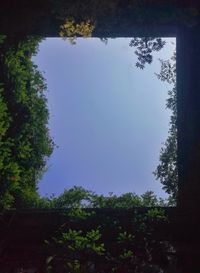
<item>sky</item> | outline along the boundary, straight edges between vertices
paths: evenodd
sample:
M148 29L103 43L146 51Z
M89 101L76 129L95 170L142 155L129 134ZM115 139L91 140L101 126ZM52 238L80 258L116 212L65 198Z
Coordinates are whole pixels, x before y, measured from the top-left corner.
M47 171L39 183L39 191L42 196L54 194L58 195L62 193L64 189L68 189L74 186L81 186L96 193L107 195L110 191L118 195L128 192L134 192L141 195L148 190L152 190L160 197L167 197L160 182L156 181L153 172L158 164L160 149L168 134L170 111L165 108L167 95L170 85L158 80L154 72L159 73L160 69L159 59L169 59L175 49L175 38L166 38L167 43L164 49L152 55L154 59L152 65L146 65L145 69L141 70L135 67L136 60L135 49L129 46L130 38L124 38L108 39L107 46L99 38L78 38L75 46L59 38L48 38L40 43L38 54L32 58L44 75L48 88L47 96L50 115L49 122L50 134L57 146L47 163Z

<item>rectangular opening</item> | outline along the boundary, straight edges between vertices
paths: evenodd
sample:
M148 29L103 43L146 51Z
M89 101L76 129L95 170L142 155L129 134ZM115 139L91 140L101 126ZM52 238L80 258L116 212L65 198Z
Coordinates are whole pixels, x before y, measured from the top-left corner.
M131 47L130 42L135 38L97 39L77 39L76 45L57 39L39 40L36 36L32 38L26 35L39 33L43 38L47 33L58 38L61 22L71 14L81 20L85 17L94 18L98 27L94 35L99 37L106 33L113 36L151 35L174 35L179 24L179 16L185 20L185 15L176 7L159 3L154 13L154 4L138 1L87 1L83 3L67 1L36 1L26 4L19 1L11 8L9 4L2 10L1 29L9 30L9 37L0 36L1 55L0 60L0 118L0 154L1 181L0 190L0 206L6 208L39 208L39 210L19 210L6 211L1 220L9 221L9 232L7 231L8 225L2 226L4 236L3 253L9 254L2 258L1 267L6 271L40 271L42 267L50 271L91 272L165 271L167 267L176 266L177 253L171 242L171 221L169 230L164 229L169 227L168 216L175 210L155 208L155 195L148 194L133 204L139 207L132 210L98 210L96 218L84 211L87 221L71 209L63 226L63 210L50 210L55 208L55 202L48 207L45 199L40 198L50 193L61 194L61 199L49 198L54 201L59 200L57 208L66 208L62 202L71 201L79 205L79 198L88 204L83 191L79 188L62 198L63 189L76 185L104 195L111 193L128 197L123 199L126 207L128 199L138 200L136 195L124 195L128 192L142 194L147 190L153 190L157 196L167 197L152 173L159 164L159 153L169 135L168 130L177 128L172 127L176 122L169 125L171 115L176 114L175 88L176 84L175 65L171 59L176 46L176 39L161 38L168 43L159 51L155 39L135 40L136 47ZM176 143L171 141L170 159L176 158ZM169 175L174 173L175 161L164 166ZM151 53L139 44L147 45L149 41L154 49ZM40 71L43 71L49 92L45 92L45 83ZM162 228L154 229L154 222L161 223ZM56 145L51 156L52 147L51 136ZM170 109L165 109L167 98ZM146 56L145 62L140 51ZM160 74L160 82L155 73ZM77 215L80 221L74 222ZM40 41L38 54L36 48ZM152 56L154 61L149 65ZM114 203L108 202L111 208ZM168 89L173 91L167 95ZM111 195L108 199L116 199ZM32 65L32 60L38 67ZM50 117L48 125L48 110ZM50 246L44 245L44 240ZM20 36L14 37L15 33Z
M47 170L39 184L39 191L42 195L54 193L56 195L62 194L63 190L78 186L106 196L111 192L117 196L130 192L141 195L148 191L153 191L158 198L167 198L168 194L161 189L163 185L156 180L155 172L162 177L162 172L166 171L164 179L167 180L167 172L174 171L175 162L169 162L174 160L174 154L168 154L168 164L158 157L160 153L166 156L171 129L175 125L171 124L175 110L169 102L175 99L173 91L176 83L175 74L175 62L173 58L176 47L176 38L162 38L166 45L160 50L153 50L150 54L154 58L151 64L145 63L144 70L136 66L139 55L135 51L140 52L141 43L133 45L134 38L98 39L100 38L78 38L75 45L60 38L47 38L40 43L39 50L36 56L32 57L33 62L38 65L39 70L43 71L47 82L48 89L47 96L50 115L49 125L50 133L57 146L49 160ZM155 43L157 39L147 39L148 45ZM176 148L176 143L170 145L174 152ZM158 165L166 170L158 170ZM137 42L142 42L140 37ZM160 149L165 149L165 154ZM168 107L165 106L168 99Z

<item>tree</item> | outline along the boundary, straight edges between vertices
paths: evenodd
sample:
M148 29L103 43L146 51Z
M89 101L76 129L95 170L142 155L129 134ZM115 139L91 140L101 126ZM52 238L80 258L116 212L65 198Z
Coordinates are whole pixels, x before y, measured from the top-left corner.
M153 172L157 180L159 180L163 185L163 189L170 195L169 200L169 204L174 205L176 202L178 190L178 181L177 158L177 112L176 83L176 53L174 53L170 60L164 60L166 61L160 59L161 67L160 73L156 74L159 80L164 81L168 83L173 85L172 89L168 91L168 98L166 104L166 108L170 109L172 113L170 119L169 135L161 148L159 161L161 161L154 172ZM138 57L138 61L135 63L137 68L144 69L146 63L151 64L153 60L152 52L161 50L164 47L165 43L161 38L144 37L146 38L133 38L130 43L130 46L136 47L138 49L134 52Z
M90 202L90 199L92 195L92 192L83 188L83 187L74 186L74 187L69 189L65 189L58 197L55 197L54 195L49 199L50 203L50 206L56 208L72 208L76 207L77 208L84 207L87 202Z
M10 40L4 36L0 38L0 48L1 52L0 59L0 208L21 207L32 206L40 196L37 192L37 183L45 168L46 161L52 152L54 144L49 135L49 130L47 126L48 120L48 116L47 101L45 95L46 85L43 77L31 60L31 56L37 53L38 45L41 40L40 38L33 38L29 37L19 42Z
M151 191L148 191L141 195L138 195L133 192L124 193L118 196L112 193L107 196L93 192L82 187L74 186L73 188L67 189L57 197L56 198L53 194L50 198L46 197L41 198L38 204L39 207L67 209L71 209L78 208L76 209L89 208L123 208L146 207L166 206L170 205L168 201L161 198L157 198L155 194Z
M166 107L172 111L171 118L170 116L170 121L169 134L160 152L160 162L153 174L157 177L156 178L160 180L163 185L163 189L171 196L171 200L175 202L177 197L178 187L178 181L177 158L177 98L176 93L177 95L176 88L176 54L175 52L171 59L166 61L160 60L161 64L161 71L157 76L161 81L165 81L173 85L172 89L167 92L169 96L167 100Z

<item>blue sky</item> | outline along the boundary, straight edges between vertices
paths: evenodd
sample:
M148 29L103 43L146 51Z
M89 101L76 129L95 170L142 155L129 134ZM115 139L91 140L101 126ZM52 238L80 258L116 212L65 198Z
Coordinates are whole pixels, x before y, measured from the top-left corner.
M74 187L74 185L81 186L98 193L107 195L110 191L118 195L127 192L134 192L141 194L148 190L153 190L159 197L166 197L160 183L156 181L153 173L159 161L159 151L167 136L170 112L165 109L165 103L170 86L158 80L154 73L160 71L160 64L157 58L166 59L170 58L175 48L175 38L166 38L167 44L161 52L154 54L154 62L143 70L135 68L136 57L134 53L134 48L129 47L130 38L109 39L107 46L97 38L78 39L75 46L59 38L48 38L41 43L37 56L33 57L34 61L44 73L48 87L47 97L50 114L49 126L51 135L57 146L48 162L48 169L39 183L39 191L42 195L54 193L58 195L66 188Z

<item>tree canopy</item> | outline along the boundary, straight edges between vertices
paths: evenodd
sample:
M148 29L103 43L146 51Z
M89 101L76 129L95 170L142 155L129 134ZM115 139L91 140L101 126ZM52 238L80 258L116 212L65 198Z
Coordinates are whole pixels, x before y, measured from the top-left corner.
M0 58L0 183L0 208L21 207L26 207L33 203L39 196L37 192L37 182L45 169L46 161L52 152L54 144L49 135L48 122L48 114L47 101L45 95L46 85L43 77L31 59L31 56L37 53L39 43L41 38L33 38L29 37L20 42L16 42L1 35L0 44L1 53Z
M163 188L170 196L170 201L174 204L176 203L178 190L178 180L177 157L177 110L176 71L176 51L173 55L170 60L164 60L160 59L161 67L160 72L155 74L159 80L164 81L172 85L172 89L168 91L168 98L166 102L166 108L171 110L171 114L169 127L168 136L162 147L160 152L159 163L155 171L153 172L157 180L158 180L163 184ZM143 37L145 38L133 38L130 43L130 47L136 47L135 53L138 58L136 64L136 68L144 69L146 64L151 64L153 60L153 56L152 55L153 51L159 51L164 47L165 43L161 38Z
M81 209L86 208L111 208L115 209L120 208L128 209L136 207L164 207L173 205L170 199L165 199L159 198L151 191L146 191L143 195L138 195L133 192L124 193L120 195L116 195L111 192L106 196L102 194L98 194L92 191L86 189L80 186L75 186L72 188L66 189L58 196L52 195L49 197L44 197L39 200L38 205L39 207L48 208L64 209L81 208Z
M154 173L157 179L163 184L163 188L172 198L175 202L177 198L178 188L178 180L177 157L177 108L176 75L176 53L174 53L170 60L160 60L161 64L161 68L160 73L156 75L161 81L165 81L172 85L172 89L168 91L168 98L166 104L166 108L170 109L172 114L170 118L169 131L168 136L161 149L160 154L160 161Z

